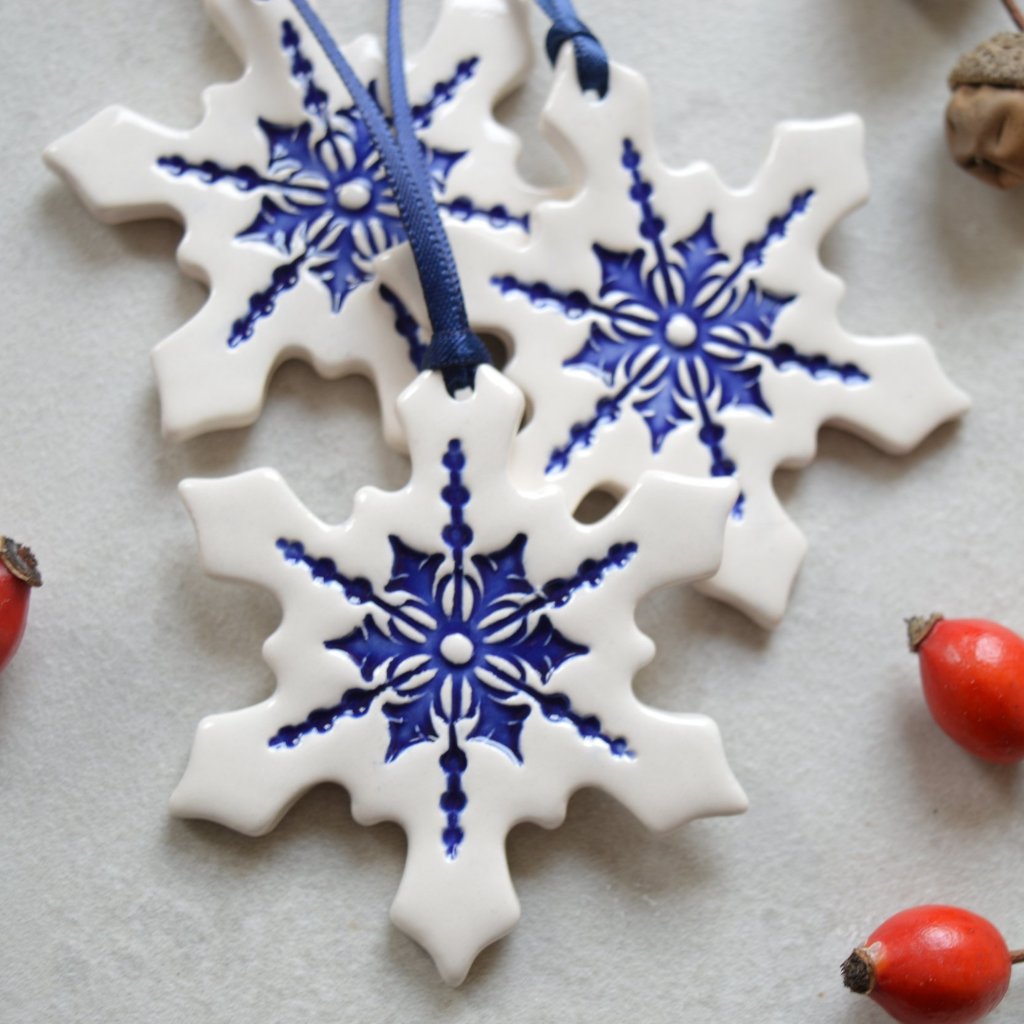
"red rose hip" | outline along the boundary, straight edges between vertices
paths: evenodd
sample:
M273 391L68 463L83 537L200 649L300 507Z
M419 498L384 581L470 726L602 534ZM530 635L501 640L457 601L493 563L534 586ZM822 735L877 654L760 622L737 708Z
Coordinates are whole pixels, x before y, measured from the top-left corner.
M925 699L935 721L956 742L975 755L990 762L1009 763L1024 760L1024 638L996 623L980 619L946 620L937 614L926 619L914 618L907 621L911 650L919 654L919 666Z
M5 667L17 649L24 631L27 617L30 589L42 583L34 556L28 548L4 537L0 537L0 672Z
M950 906L928 905L902 911L886 921L842 965L844 984L854 992L867 994L901 1024L970 1024L983 1018L999 1004L1008 989L1012 963L1018 962L1023 954L1011 953L997 929L985 919L969 911Z

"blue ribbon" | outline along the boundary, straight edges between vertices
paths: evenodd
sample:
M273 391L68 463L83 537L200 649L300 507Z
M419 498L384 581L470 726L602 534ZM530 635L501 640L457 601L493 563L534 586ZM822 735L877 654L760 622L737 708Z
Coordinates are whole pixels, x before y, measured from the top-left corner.
M544 43L550 61L553 65L563 44L571 41L575 55L577 79L582 91L595 91L602 98L607 94L609 82L609 58L603 46L586 24L578 17L571 0L537 0L538 4L553 22Z
M359 111L377 147L404 224L420 280L433 334L422 361L422 368L441 370L449 394L473 385L477 366L491 362L487 349L470 328L462 290L450 245L443 229L414 125L406 89L401 24L401 0L389 0L387 42L388 80L391 97L393 133L377 101L359 79L308 0L290 0L338 74Z

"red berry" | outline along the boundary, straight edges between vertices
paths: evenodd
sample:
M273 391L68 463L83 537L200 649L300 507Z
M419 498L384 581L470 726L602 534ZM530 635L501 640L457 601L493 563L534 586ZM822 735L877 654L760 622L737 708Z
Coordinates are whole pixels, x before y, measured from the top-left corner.
M0 537L0 672L4 668L17 649L24 631L27 616L30 591L32 587L42 585L35 558L27 547L18 544L8 538Z
M965 910L949 906L929 905L901 911L875 930L864 945L856 949L842 966L844 982L853 992L867 994L901 1024L969 1024L982 1018L997 1006L1008 989L1012 964L1019 955L1010 953L1000 933L984 918Z
M997 763L1009 763L1024 760L1024 639L999 624L981 619L949 620L935 614L927 619L908 619L911 649L917 652L925 699L936 722L956 742L980 758Z

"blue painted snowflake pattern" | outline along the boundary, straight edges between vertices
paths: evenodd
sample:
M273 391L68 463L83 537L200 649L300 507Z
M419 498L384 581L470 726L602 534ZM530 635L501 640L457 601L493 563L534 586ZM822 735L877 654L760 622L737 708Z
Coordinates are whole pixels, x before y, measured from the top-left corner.
M329 293L333 311L338 314L353 291L375 280L369 266L373 258L404 241L405 233L383 165L366 126L355 106L332 110L328 93L316 80L313 67L294 25L286 19L281 26L280 46L289 63L290 77L301 92L305 119L298 124L277 124L261 118L257 123L268 147L264 170L248 165L226 166L212 159L193 161L177 154L160 156L156 164L170 176L195 179L210 187L226 183L241 193L261 193L262 201L255 219L236 236L240 242L272 247L283 259L265 286L249 297L247 309L233 321L226 341L232 349L252 339L259 322L273 313L282 295L296 288L304 272L313 275ZM466 197L447 195L449 175L467 151L448 151L423 145L424 156L439 207L460 221L481 218L497 229L512 225L527 228L527 215L516 215L500 204L484 210ZM430 97L413 108L414 125L420 133L430 127L437 112L455 98L459 89L475 75L480 59L472 57L460 61L449 79L436 83Z
M746 244L736 260L720 249L711 213L692 235L671 245L666 242L666 225L653 206L653 185L641 174L641 154L628 138L622 143L621 164L628 179L628 196L639 212L640 247L625 253L594 245L593 252L600 266L601 282L597 299L582 290L559 291L542 282L526 283L511 275L497 276L491 282L504 293L524 295L536 307L556 310L569 319L590 318L589 336L583 347L563 364L598 375L611 391L597 402L592 418L572 425L567 441L552 451L545 471L550 475L566 470L574 454L593 445L600 429L617 421L627 405L646 421L653 452L659 452L670 433L683 424L697 420L699 441L708 453L712 477L734 476L738 470L725 447L726 430L718 414L730 407L773 415L760 387L763 367L801 371L815 378L830 378L851 386L868 381L868 375L852 363L837 364L820 354L807 355L774 336L777 318L795 296L774 294L751 279L773 244L786 236L794 220L806 212L815 197L812 189L794 195L787 209L771 219L762 235ZM742 516L742 494L734 513Z
M459 739L459 723L470 723L467 739L492 744L516 763L523 764L522 732L534 708L549 722L573 729L582 742L602 744L616 758L633 758L626 738L609 734L597 716L578 712L567 695L548 687L565 662L588 655L588 648L564 636L553 624L548 611L566 606L583 588L598 588L609 573L625 567L638 551L635 542L614 543L602 557L584 560L570 578L554 578L537 587L529 579L523 562L529 538L520 532L501 550L471 555L474 535L465 513L471 497L462 475L467 460L459 440L451 440L441 461L449 476L440 496L450 512L441 536L444 551L428 554L412 548L391 534L391 578L380 594L366 579L347 576L332 559L310 555L301 541L282 538L277 544L286 562L305 568L315 583L336 589L340 599L369 609L361 624L347 635L325 641L325 646L346 656L358 669L366 685L347 689L336 705L314 709L303 721L283 726L269 741L272 748L294 748L310 735L329 732L345 717L361 718L378 706L388 722L389 742L384 759L390 763L417 744L441 742L445 747L438 761L446 782L439 804L445 820L441 838L447 857L455 859L464 836L461 818L468 802L462 779L470 763Z

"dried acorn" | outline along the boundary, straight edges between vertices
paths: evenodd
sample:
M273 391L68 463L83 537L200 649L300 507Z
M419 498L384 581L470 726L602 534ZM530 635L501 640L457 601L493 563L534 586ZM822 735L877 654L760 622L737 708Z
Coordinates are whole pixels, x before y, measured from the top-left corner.
M947 143L956 162L967 171L989 184L1002 189L1008 189L1024 183L1024 32L1002 32L961 56L949 79L953 93L947 109L946 126Z

